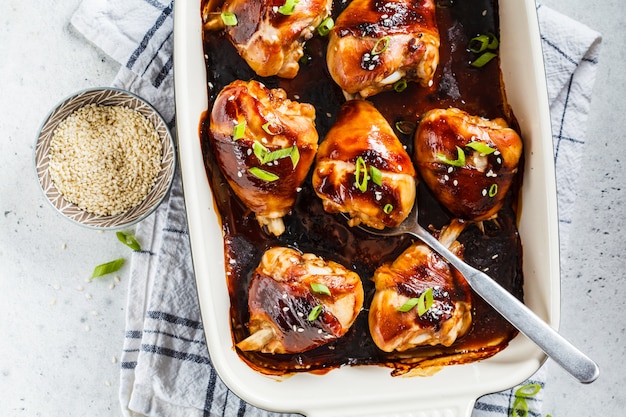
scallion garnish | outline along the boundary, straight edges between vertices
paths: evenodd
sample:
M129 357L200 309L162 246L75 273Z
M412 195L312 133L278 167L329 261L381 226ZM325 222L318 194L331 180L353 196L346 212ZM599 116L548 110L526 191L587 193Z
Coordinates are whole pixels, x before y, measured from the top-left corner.
M411 134L415 128L416 127L414 123L406 121L399 121L395 123L395 128L401 133L407 135Z
M251 167L250 169L249 167L249 172L256 177L260 179L268 182L272 182L278 180L279 176L273 173L269 172L257 167Z
M357 187L361 192L365 192L367 189L368 175L365 161L362 157L358 157L356 161L355 178L355 183Z
M253 142L253 152L261 164L265 164L281 159L289 157L291 158L292 163L294 170L297 165L299 161L300 157L299 151L296 145L288 148L283 148L273 151L271 151L258 141Z
M394 208L392 204L387 204L383 207L383 211L385 214L389 214L393 211L393 207Z
M480 53L488 49L492 50L496 50L499 45L497 38L492 34L485 34L474 37L470 41L468 47L469 50L474 53Z
M268 134L273 136L279 134L283 132L283 130L282 126L273 124L270 122L266 122L266 123L262 125L263 130Z
M291 151L289 155L291 159L293 168L295 169L298 164L300 157L300 155L298 147L295 145L293 145L291 149Z
M130 248L135 251L137 251L141 250L141 246L140 245L133 236L125 232L119 231L115 233L118 239L118 240Z
M488 192L489 197L494 197L497 195L498 191L498 185L494 183L494 184L491 185Z
M331 293L329 289L325 284L317 283L311 283L310 285L312 290L316 293L328 295L329 295L330 297Z
M327 36L332 28L334 27L334 21L332 17L327 17L329 18L324 19L317 28L317 30L320 36Z
M233 129L233 140L238 140L243 138L245 134L246 124L247 124L245 120L243 120L235 125Z
M286 0L284 4L277 9L278 12L284 15L292 15L299 0Z
M444 155L440 153L437 154L437 158L442 162L446 164L454 166L461 167L465 165L465 154L463 150L463 149L458 146L456 146L457 152L457 159L455 160L451 160L449 159Z
M400 79L393 84L393 87L394 91L399 92L401 92L405 90L408 86L407 81L403 79Z
M487 155L491 154L491 153L495 152L496 149L491 147L488 145L482 142L476 141L472 141L465 146L468 147L482 154Z
M515 399L512 408L510 416L515 417L527 417L529 410L528 405L526 399L534 396L541 390L541 386L536 383L529 383L518 388L515 392Z
M101 276L115 272L119 270L125 262L124 258L120 258L113 261L96 266L92 274L92 278L96 278Z
M379 185L377 186L382 186L382 173L379 169L372 165L369 168L370 174L370 178L374 184Z
M385 36L379 39L378 39L371 51L370 54L373 55L378 55L383 53L388 49L390 41L390 36Z
M231 12L222 12L220 16L225 26L236 26L238 22L235 14Z
M408 299L402 306L398 308L398 311L403 312L407 312L411 310L416 306L417 306L418 315L421 317L423 315L431 308L434 302L433 293L432 288L428 288L418 297Z
M309 321L313 321L317 319L321 313L323 309L323 306L321 305L317 305L312 309L308 315L307 320Z
M481 55L475 60L469 63L471 65L477 68L481 68L498 55L489 51L485 52Z

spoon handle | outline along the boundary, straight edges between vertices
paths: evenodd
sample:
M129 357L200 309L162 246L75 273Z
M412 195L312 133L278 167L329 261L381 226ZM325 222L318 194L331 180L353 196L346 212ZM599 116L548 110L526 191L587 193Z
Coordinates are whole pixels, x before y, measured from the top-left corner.
M425 243L442 256L460 272L474 291L479 295L508 321L531 340L566 371L583 383L592 383L599 375L599 369L598 365L563 337L520 301L486 274L472 267L459 258L419 225L409 232Z

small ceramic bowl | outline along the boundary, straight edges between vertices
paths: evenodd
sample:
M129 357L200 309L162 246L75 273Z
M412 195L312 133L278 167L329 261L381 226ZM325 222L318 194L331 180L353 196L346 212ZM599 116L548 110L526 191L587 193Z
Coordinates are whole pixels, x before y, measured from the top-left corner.
M66 98L56 105L46 117L38 133L35 150L35 167L39 183L44 194L53 207L65 217L81 225L98 229L116 229L126 227L142 220L153 212L165 198L172 184L176 163L176 155L174 142L170 131L165 121L151 105L141 98L129 92L120 89L103 87L80 91ZM112 106L123 106L135 110L147 118L157 131L162 147L161 167L154 184L144 199L137 205L123 212L113 215L98 215L82 209L77 205L67 200L54 184L49 171L50 159L49 149L56 129L60 123L77 110L89 104L94 104Z

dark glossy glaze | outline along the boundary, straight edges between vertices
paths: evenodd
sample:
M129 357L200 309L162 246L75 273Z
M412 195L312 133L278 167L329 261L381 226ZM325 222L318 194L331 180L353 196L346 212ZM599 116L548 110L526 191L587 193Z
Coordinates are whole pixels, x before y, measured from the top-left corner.
M367 311L374 289L371 278L376 267L395 258L411 243L407 237L379 238L349 227L342 216L326 214L307 178L291 214L285 217L286 232L279 237L272 236L260 229L255 219L230 190L217 165L207 139L208 117L200 121L201 141L209 180L221 218L225 235L225 251L231 306L232 337L236 343L248 336L248 287L252 273L265 250L276 245L290 246L346 265L361 276L365 292L364 309L346 335L328 344L300 354L276 355L239 351L240 356L253 368L265 373L284 374L299 371L323 372L345 365L382 365L391 367L396 375L416 367L465 363L491 356L501 350L516 333L514 328L477 296L473 297L473 325L470 331L450 347L439 346L418 348L402 353L384 353L375 346L368 333ZM370 99L393 126L399 121L418 122L421 114L432 108L454 106L476 115L490 118L501 117L516 125L503 99L500 71L495 61L479 70L467 65L474 58L466 48L470 38L480 33L498 33L497 6L492 0L447 2L451 7L437 8L437 20L441 37L440 62L433 88L423 88L413 83L402 93L382 93ZM283 87L291 99L313 104L317 109L316 127L322 140L332 124L344 99L342 92L329 78L325 62L325 39L316 36L307 43L305 53L308 58L295 79L262 78L253 73L220 32L206 33L204 40L207 66L209 103L213 103L221 88L236 79L258 79L270 88ZM465 260L483 270L518 297L522 298L522 251L517 231L514 198L518 188L517 184L508 192L507 201L496 221L484 222L484 234L474 225L468 226L458 239L464 245ZM451 218L421 183L417 190L421 224L438 228L447 224ZM399 134L400 138L412 155L412 135ZM333 12L336 17L345 4L337 1ZM202 279L227 279L223 277L205 277Z

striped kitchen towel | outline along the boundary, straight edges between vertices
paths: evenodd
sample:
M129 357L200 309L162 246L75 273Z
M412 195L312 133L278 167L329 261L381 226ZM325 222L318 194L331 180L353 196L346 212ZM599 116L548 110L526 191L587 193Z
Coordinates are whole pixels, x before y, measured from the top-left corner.
M280 415L256 408L237 398L221 381L212 367L207 351L199 310L191 257L180 175L177 175L168 199L154 214L137 225L136 236L144 248L132 255L124 346L122 350L120 400L123 416L173 417L220 416L272 417ZM133 91L151 102L174 129L173 58L173 2L162 0L84 0L72 18L72 25L90 41L120 63L122 67L112 85ZM566 245L573 201L576 196L576 171L585 141L585 126L598 59L600 34L544 6L538 7L551 106L554 144L555 148L562 249ZM510 415L517 388L485 396L477 401L472 417L505 417ZM541 416L542 391L526 401L530 416ZM546 383L541 369L529 382L541 387Z

